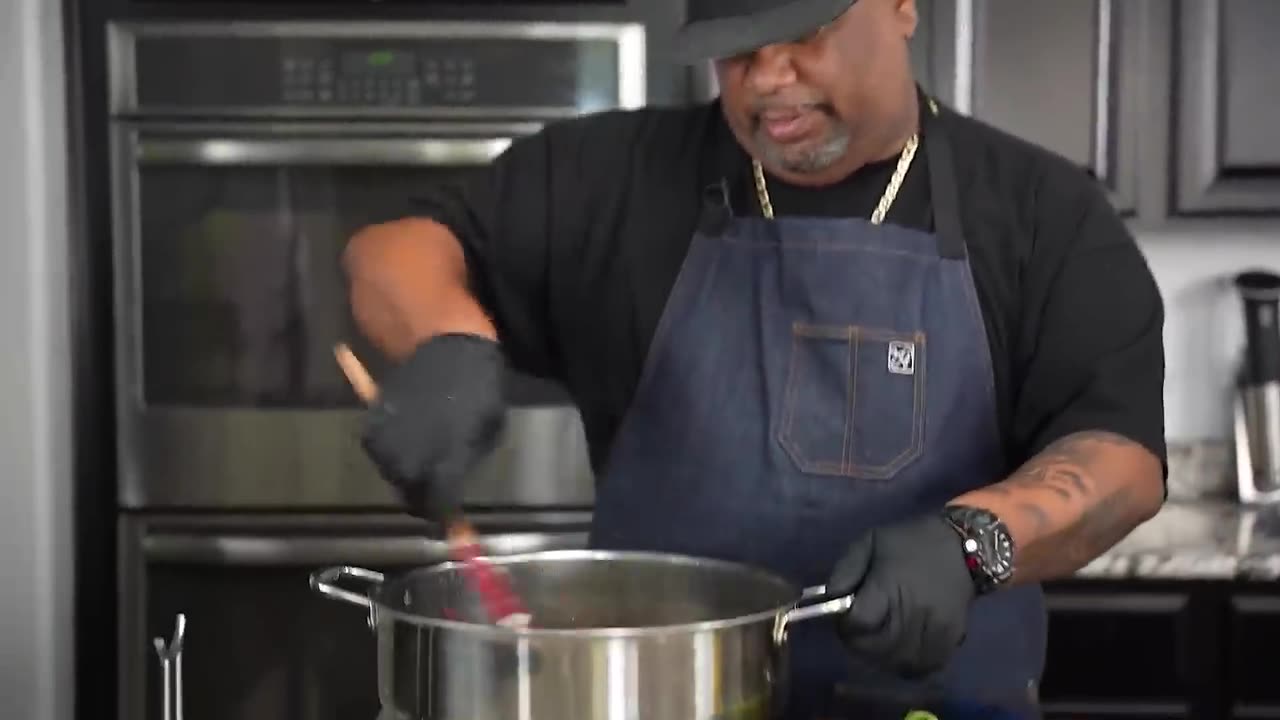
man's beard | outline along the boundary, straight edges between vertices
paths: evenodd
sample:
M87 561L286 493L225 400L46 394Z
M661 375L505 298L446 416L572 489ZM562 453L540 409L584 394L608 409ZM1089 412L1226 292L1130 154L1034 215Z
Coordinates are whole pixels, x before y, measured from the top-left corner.
M775 143L766 136L763 129L756 130L756 148L762 163L783 169L788 172L799 174L810 174L824 171L840 159L847 151L849 144L849 135L841 128L833 128L833 132L819 143L805 143L798 147L790 147Z

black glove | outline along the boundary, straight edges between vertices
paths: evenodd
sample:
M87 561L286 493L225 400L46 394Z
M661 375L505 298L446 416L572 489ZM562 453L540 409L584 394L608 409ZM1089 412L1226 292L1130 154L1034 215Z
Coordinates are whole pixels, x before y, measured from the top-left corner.
M497 445L506 418L503 391L505 361L499 343L474 335L445 334L423 343L380 384L379 396L366 417L361 444L384 478L400 492L411 514L444 524L460 510L462 478Z
M976 591L962 551L960 535L941 517L933 515L869 531L853 544L838 563L828 583L829 593L841 595L854 593L853 605L838 621L840 635L846 648L883 668L913 680L942 669L965 636L969 609Z

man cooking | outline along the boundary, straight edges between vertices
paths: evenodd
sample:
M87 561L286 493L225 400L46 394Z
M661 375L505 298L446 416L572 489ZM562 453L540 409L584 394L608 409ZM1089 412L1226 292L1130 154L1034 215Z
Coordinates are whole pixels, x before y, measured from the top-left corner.
M514 145L488 169L457 185L431 190L409 218L363 229L344 256L360 329L396 362L365 428L365 449L419 513L430 518L457 503L460 478L494 446L504 413L500 379L506 365L563 382L582 412L598 481L591 543L598 547L678 552L745 562L857 599L835 624L805 623L793 629L791 717L814 718L837 696L855 704L874 694L936 689L1008 708L1032 706L1043 662L1046 622L1039 582L1071 574L1156 512L1164 497L1162 302L1144 259L1098 183L1064 159L948 109L915 84L907 51L918 17L912 0L693 0L678 45L690 63L713 59L722 96L697 107L611 111L552 125Z

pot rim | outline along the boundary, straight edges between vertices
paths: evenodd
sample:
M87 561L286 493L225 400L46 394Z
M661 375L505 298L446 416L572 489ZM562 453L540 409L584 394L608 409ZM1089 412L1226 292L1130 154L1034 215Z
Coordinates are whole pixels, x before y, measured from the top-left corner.
M766 621L775 621L802 596L797 585L774 573L742 563L682 554L642 551L579 549L553 549L505 555L481 556L486 563L498 567L533 560L560 562L580 560L628 560L657 561L665 564L710 567L756 577L765 582L775 584L797 600L751 614L697 622L635 627L543 628L533 626L504 626L476 623L417 615L393 607L378 599L392 590L385 585L371 592L370 598L377 608L378 615L389 615L399 620L422 626L437 626L469 633L478 632L495 637L527 636L531 637L624 638L720 631ZM393 588L395 581L412 575L420 577L457 571L465 565L459 561L447 561L406 572L388 584Z
M463 567L463 562L451 561L419 567L385 580L373 580L362 574L370 586L364 593L377 625L386 618L422 627L440 628L494 639L543 638L621 639L722 631L768 621L775 630L798 605L808 599L827 600L824 587L804 588L771 571L739 562L682 554L647 551L574 549L552 549L506 555L480 556L487 562L498 567L533 560L567 561L588 559L595 560L638 560L715 568L754 577L776 586L794 599L751 614L695 622L634 627L553 628L499 626L426 616L405 611L383 602L381 598L402 588L397 582L413 576L420 577L454 571ZM358 569L348 568L332 568L328 572ZM319 589L317 579L313 575L312 586ZM380 578L380 574L362 570Z

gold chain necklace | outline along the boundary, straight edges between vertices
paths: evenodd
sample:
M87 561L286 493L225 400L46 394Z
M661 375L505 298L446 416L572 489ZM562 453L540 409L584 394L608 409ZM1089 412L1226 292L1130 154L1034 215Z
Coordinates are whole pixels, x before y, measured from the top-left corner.
M907 142L900 156L895 170L870 219L872 224L881 224L896 198L902 183L910 167L919 144L919 134L914 132ZM774 219L774 212L762 166L759 161L753 158L752 164L758 198L763 215L768 219ZM927 99L932 114L937 115L937 105L931 97Z

